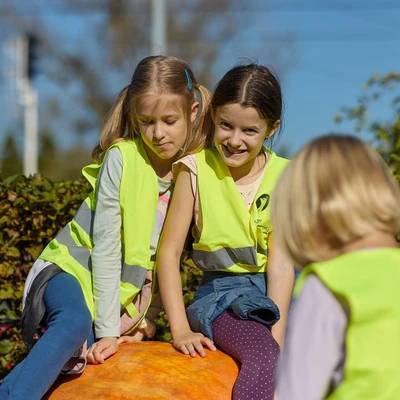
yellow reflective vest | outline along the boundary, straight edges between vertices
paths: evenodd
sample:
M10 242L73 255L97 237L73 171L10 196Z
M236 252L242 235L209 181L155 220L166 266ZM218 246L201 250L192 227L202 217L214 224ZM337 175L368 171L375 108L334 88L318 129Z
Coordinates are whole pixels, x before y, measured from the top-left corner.
M274 188L279 177L289 162L285 159L277 156L271 150L263 148L270 156L263 179L249 211L246 206L233 179L227 166L223 161L217 149L213 148L204 150L196 154L198 181L198 191L203 223L202 232L193 245L192 261L203 271L223 271L235 273L264 272L266 268L268 253L268 238L272 228L270 214L270 201Z
M345 359L343 380L336 389L324 398L331 400L346 400L350 399L375 400L392 400L400 398L400 320L400 249L390 248L376 248L356 251L344 254L328 261L312 264L306 267L300 275L295 288L297 295L300 291L308 274L315 274L334 295L338 300L348 311L349 318L345 341Z
M141 289L148 270L153 270L154 262L150 260L150 244L155 219L158 200L158 182L156 174L150 164L141 139L121 142L111 146L118 148L122 155L123 163L122 176L120 186L120 199L122 226L121 231L121 239L123 247L120 296L121 305L127 310L132 319L140 313L134 306L132 302ZM91 252L93 248L92 222L96 211L96 200L95 196L101 164L91 164L83 169L83 173L94 189L80 207L72 220L47 246L39 257L57 265L62 269L76 277L80 283L89 309L94 317L94 309L91 274Z

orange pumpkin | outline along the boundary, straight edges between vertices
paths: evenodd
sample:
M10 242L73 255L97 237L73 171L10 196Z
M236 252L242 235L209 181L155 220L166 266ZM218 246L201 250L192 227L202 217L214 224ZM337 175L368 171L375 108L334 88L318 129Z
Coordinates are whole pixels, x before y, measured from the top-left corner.
M112 400L124 400L147 399L184 400L195 399L218 400L231 399L232 388L238 373L238 366L232 358L220 351L213 352L206 350L207 355L204 359L199 356L192 358L174 349L172 345L167 343L151 341L149 342L130 343L120 345L119 352L100 365L88 365L82 375L64 375L57 380L44 399L55 400L97 399Z

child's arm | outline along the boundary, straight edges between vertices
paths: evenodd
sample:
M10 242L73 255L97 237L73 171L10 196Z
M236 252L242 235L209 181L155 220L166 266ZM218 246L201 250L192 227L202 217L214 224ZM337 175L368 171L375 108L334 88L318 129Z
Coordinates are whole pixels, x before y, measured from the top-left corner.
M187 167L182 166L178 176L169 210L167 214L166 221L164 226L158 255L157 270L161 296L166 313L168 318L173 339L173 345L185 354L189 354L194 358L198 352L203 358L206 354L203 348L203 344L212 350L215 350L215 346L211 340L200 333L194 333L190 328L186 315L182 293L182 287L180 275L180 259L193 215L194 205L194 196L191 186L190 173Z
M105 359L118 351L117 341L120 331L120 295L121 253L121 221L119 191L122 172L122 156L118 149L111 149L107 154L100 172L96 196L97 202L93 226L93 235L94 247L91 255L93 268L92 272L95 313L94 325L96 338L102 338L89 349L87 357L88 361L96 364L103 363Z
M343 367L345 338L348 320L346 313L338 301L316 276L310 275L306 280L300 296L295 300L294 308L290 316L286 342L278 368L277 381L277 394L279 400L318 400L326 397L328 391L331 386L336 387L343 378L343 370L338 369L338 365Z
M273 326L271 331L275 339L282 349L284 341L285 332L290 304L293 290L294 280L294 267L282 252L273 237L273 233L271 233L268 242L269 251L267 269L267 294L277 305L280 311L280 320Z

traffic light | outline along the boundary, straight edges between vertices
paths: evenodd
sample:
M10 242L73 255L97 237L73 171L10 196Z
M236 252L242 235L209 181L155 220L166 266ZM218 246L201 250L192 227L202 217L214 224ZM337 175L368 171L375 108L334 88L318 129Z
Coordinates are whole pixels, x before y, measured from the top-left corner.
M30 80L31 80L37 75L38 71L37 67L38 59L38 49L39 41L38 39L35 35L29 34L27 36L27 42L28 48L27 53L27 75L29 79Z

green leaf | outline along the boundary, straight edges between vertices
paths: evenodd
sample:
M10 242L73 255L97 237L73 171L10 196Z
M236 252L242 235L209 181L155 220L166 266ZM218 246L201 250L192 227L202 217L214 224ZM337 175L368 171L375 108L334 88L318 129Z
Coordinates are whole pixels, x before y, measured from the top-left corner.
M10 257L19 258L21 255L20 251L15 247L9 247L6 252L6 256Z
M6 339L0 341L0 354L4 354L3 355L7 354L11 352L13 348L13 344L11 341L11 340Z

